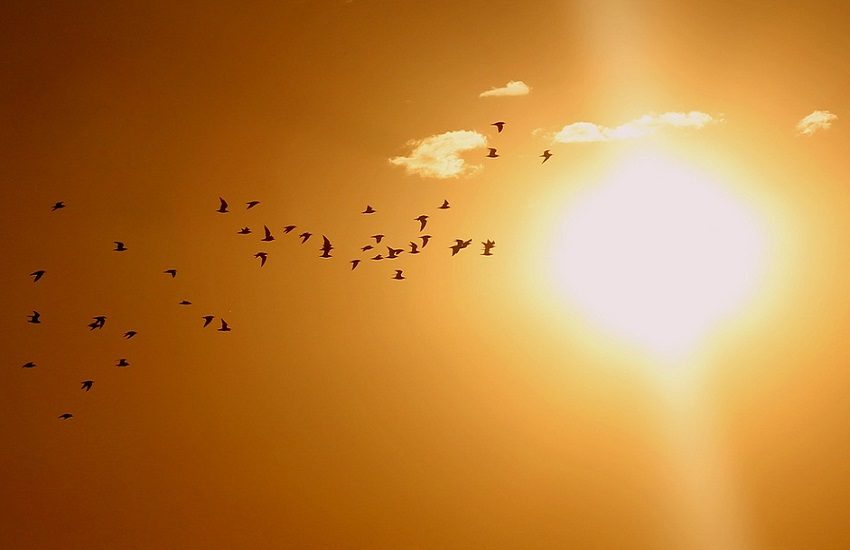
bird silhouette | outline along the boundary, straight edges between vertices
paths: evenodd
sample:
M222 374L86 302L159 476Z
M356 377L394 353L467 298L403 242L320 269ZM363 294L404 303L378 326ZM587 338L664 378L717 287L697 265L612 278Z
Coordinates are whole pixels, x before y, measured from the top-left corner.
M118 241L114 241L115 246L114 251L126 251L127 249L124 243L125 242Z
M385 257L388 259L394 259L398 257L403 251L403 249L398 249L387 246L388 251L388 255Z
M284 234L287 234L294 230L297 227L294 225L288 225L283 228Z
M118 360L116 364L117 367L126 367L130 366L129 362L124 358L122 358Z
M228 204L223 198L219 197L220 202L220 206L217 212L221 213L225 213L229 212L228 208Z
M460 239L456 239L456 243L448 248L452 248L452 256L456 255L459 251L467 247L471 244L471 239L465 241Z
M170 274L172 278L175 278L177 273L177 270L172 268L163 271L164 274Z
M543 161L540 163L542 164L546 162L553 154L549 151L551 150L547 149L539 156L543 158Z
M358 266L361 261L360 259L355 259L350 261L352 268L351 266L351 270L353 270Z
M506 123L503 121L498 121L491 124L497 128L497 133L501 133Z
M321 258L331 258L330 252L333 248L332 244L327 237L323 235L323 244L320 250L322 251Z
M247 209L250 209L254 207L259 204L260 204L260 201L254 200L250 201L249 201L246 203Z
M178 305L183 305L185 306L193 304L189 301L184 299L179 302Z
M224 319L221 319L221 326L216 330L219 331L226 332L231 331L227 323Z
M361 246L361 251L366 251L370 250L374 248L372 245L366 245L362 247Z
M362 210L362 214L371 214L377 212L369 205L368 204L363 212Z
M238 234L249 234L251 233L251 229L247 226L242 228L238 231Z
M403 275L403 270L395 270L395 274L392 278L395 280L402 280L406 278Z
M270 242L274 240L274 238L271 233L268 227L264 225L264 231L265 235L261 240L261 241L266 242Z
M93 385L93 381L91 380L83 380L81 384L81 389L87 392L91 389Z
M485 156L488 158L496 158L500 156L497 153L497 149L495 148L488 148L488 154Z
M261 251L254 254L254 257L260 259L260 267L264 266L267 260L268 255L267 252L266 252Z
M427 245L430 239L431 239L431 235L421 235L420 237L422 240L422 248L424 249Z
M374 234L376 235L372 235L371 238L374 238L376 242L376 244L380 244L381 240L383 239L385 235L381 234Z
M437 208L442 209L449 209L450 207L450 206L448 201L444 199L443 203Z
M206 326L210 325L214 318L214 316L212 315L207 315L202 317L204 320L203 328L208 327Z
M419 254L420 252L416 243L412 242L408 243L410 244L411 249L409 253L412 254Z
M495 246L495 242L489 239L484 242L482 242L483 248L484 246L482 255L487 256L491 256L493 255L491 251Z
M106 316L102 315L93 317L93 322L88 325L91 330L98 329L102 329L105 324Z
M373 260L378 261L383 259L383 256L380 254L379 254L375 256L370 259Z
M416 218L414 218L415 220L420 222L420 231L423 231L427 223L428 217L427 215L421 215Z
M37 324L41 323L40 318L40 313L34 310L32 314L28 316L28 322L33 324Z
M299 235L299 238L300 236L302 240L301 241L302 244L306 243L308 239L312 236L312 234L308 232L305 232Z
M55 202L51 209L51 211L55 211L62 208L65 208L66 204L62 201L58 201L56 202Z
M26 369L35 368L37 365L35 363L30 361L31 362L28 362L23 365L22 364L22 368L28 368Z
M58 416L58 418L62 420L66 420L72 418L73 416L73 414L69 413L64 413Z
M45 270L38 270L31 273L30 274L31 277L33 277L33 282L37 282L38 281L42 278L45 273Z
M135 330L132 330L125 332L124 335L123 335L125 339L130 339L134 337L137 333Z

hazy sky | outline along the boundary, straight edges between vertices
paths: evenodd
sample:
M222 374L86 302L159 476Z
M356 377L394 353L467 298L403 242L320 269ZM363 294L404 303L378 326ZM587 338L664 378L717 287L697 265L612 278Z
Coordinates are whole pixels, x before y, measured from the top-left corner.
M747 549L837 549L850 547L850 297L846 290L850 267L850 64L850 7L838 2L602 1L528 2L355 0L303 2L59 3L7 2L0 10L0 232L3 236L0 266L0 404L0 548L510 548L655 549L710 548L726 529ZM558 273L559 233L571 204L603 183L619 161L649 148L706 171L758 216L768 242L763 274L749 302L703 337L690 362L700 366L685 394L674 394L653 354L589 321L566 295ZM419 236L418 216L426 213L431 241L420 255L372 262L360 249L375 232L400 249ZM226 318L233 332L202 328L202 314ZM333 259L318 258L322 234L333 241ZM453 258L448 248L458 238L473 244ZM103 330L86 327L95 315L108 316ZM496 241L492 257L481 256L481 241ZM230 214L217 214L219 196L230 202ZM265 223L277 240L258 242ZM270 254L265 268L252 255L262 249ZM39 268L47 272L35 285L27 274ZM304 230L315 235L303 246L295 236ZM41 325L26 323L33 310L41 312ZM113 253L113 240L126 242L127 252ZM498 148L499 159L484 159L488 146Z

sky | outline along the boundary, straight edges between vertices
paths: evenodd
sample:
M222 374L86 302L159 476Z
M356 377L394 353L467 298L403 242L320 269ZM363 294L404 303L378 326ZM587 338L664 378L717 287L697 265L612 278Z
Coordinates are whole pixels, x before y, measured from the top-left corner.
M850 546L850 345L845 332L850 322L850 184L849 7L837 2L545 1L319 1L311 2L3 3L0 54L0 247L0 436L0 548L330 548L836 549ZM711 286L719 280L741 282L734 301ZM405 250L397 259L370 260L388 244ZM424 232L433 237L418 256L409 252ZM333 243L332 259L319 258L323 234ZM86 326L99 314L107 317L102 329ZM453 257L455 239L473 241ZM266 224L276 240L259 241ZM425 232L414 217L429 215ZM269 252L262 268L254 253Z

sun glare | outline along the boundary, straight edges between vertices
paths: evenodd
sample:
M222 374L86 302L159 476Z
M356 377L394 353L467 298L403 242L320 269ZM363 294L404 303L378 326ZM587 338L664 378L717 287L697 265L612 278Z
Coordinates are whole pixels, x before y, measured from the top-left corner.
M556 244L555 273L558 285L573 305L595 325L643 347L666 360L681 360L693 352L707 332L720 320L736 312L753 295L764 268L766 236L756 215L732 191L708 174L682 160L657 152L642 152L624 158L603 179L570 202Z

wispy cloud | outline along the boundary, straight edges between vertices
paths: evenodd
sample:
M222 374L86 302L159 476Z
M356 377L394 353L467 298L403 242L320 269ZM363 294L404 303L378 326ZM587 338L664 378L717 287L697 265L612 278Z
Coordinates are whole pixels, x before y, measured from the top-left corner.
M408 156L398 156L388 160L391 164L405 167L407 174L417 174L422 177L446 178L457 177L461 175L474 173L480 169L480 165L470 165L459 155L465 151L483 148L488 144L485 136L474 131L458 130L430 136L419 140L412 140L407 144L412 148Z
M528 95L532 89L527 84L522 81L512 81L514 80L508 82L505 86L497 88L492 88L479 94L479 97L515 96Z
M664 128L683 128L700 129L710 124L722 122L723 118L717 118L704 112L692 111L690 112L667 112L660 114L647 114L616 127L612 128L589 122L578 122L567 125L554 135L553 140L557 142L567 143L586 142L600 142L642 138L655 133Z
M799 135L813 135L816 131L829 129L834 121L839 117L829 111L820 110L816 110L799 121L796 127Z

